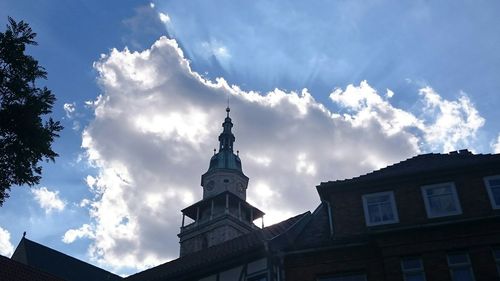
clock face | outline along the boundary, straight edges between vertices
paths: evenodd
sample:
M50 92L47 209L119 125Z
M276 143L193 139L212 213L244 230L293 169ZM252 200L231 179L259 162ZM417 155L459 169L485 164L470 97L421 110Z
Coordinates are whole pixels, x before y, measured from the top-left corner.
M210 180L212 181L209 181L206 187L206 190L209 191L213 190L215 184L214 181Z
M242 183L239 183L238 186L238 191L242 193L244 192L244 187Z

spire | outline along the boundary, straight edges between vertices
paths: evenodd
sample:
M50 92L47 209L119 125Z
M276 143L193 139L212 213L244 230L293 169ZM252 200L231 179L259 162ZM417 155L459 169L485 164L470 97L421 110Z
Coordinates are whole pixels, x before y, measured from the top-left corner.
M242 173L241 161L239 155L235 154L233 149L233 145L235 141L235 137L232 132L233 124L229 115L230 111L229 105L226 109L227 115L222 124L223 130L218 139L220 144L218 153L214 148L214 155L211 157L210 162L209 169L207 173L213 172L218 169L233 170L237 171L238 173Z
M235 140L235 138L231 130L233 126L233 124L230 117L229 116L230 108L228 107L226 108L227 116L222 124L223 130L223 131L219 136L219 140L220 144L219 148L219 152L224 151L228 151L233 152L233 144Z

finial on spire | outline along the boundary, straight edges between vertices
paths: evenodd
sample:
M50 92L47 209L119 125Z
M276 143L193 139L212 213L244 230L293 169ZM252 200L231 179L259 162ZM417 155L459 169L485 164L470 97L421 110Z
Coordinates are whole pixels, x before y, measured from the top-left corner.
M229 116L230 109L229 106L226 108L227 116L222 124L223 130L223 131L219 136L219 140L220 144L219 151L227 150L232 152L233 150L233 144L235 140L235 138L230 129L234 126L233 125Z

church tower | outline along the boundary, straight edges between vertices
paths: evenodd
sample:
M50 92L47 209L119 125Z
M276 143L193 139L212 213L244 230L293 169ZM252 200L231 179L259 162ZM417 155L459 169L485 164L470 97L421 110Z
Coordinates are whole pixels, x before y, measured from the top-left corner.
M257 228L253 221L263 217L264 213L246 201L246 191L249 179L243 172L239 155L234 153L233 148L235 138L231 130L234 125L229 117L230 107L226 108L227 116L222 124L223 130L219 137L219 151L214 150L214 154L210 160L208 171L201 178L201 185L203 189L203 199L182 210L183 216L181 230L178 236L180 240L180 257L223 242L249 232ZM191 224L185 225L186 216L193 220Z

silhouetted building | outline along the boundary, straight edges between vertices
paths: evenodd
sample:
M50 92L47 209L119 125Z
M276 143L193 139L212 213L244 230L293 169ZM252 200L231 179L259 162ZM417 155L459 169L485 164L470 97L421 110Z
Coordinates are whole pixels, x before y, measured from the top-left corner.
M263 212L245 201L249 178L243 173L240 157L233 152L234 137L228 108L219 139L219 150L210 160L208 171L202 175L203 199L182 210L183 217L180 232L180 258L124 278L133 281L234 281L361 281L396 280L415 281L426 280L455 281L470 280L481 281L500 280L500 154L475 155L466 150L444 154L430 154L420 155L356 178L321 183L317 188L321 202L313 213L307 212L268 227L263 226ZM11 260L0 257L0 278L8 280L36 280L116 280L120 277L29 240L23 237ZM262 229L254 224L255 219L262 219ZM8 279L19 274L20 279Z
M148 280L177 281L193 280L214 281L223 281L244 280L253 281L276 280L285 280L283 276L283 260L282 251L300 232L311 217L310 211L277 224L260 229L255 230L227 241L191 254L187 254L177 259L125 278L125 280L136 281Z
M208 171L202 175L201 182L203 189L203 199L196 203L182 210L183 216L180 237L180 258L128 277L126 280L174 280L178 281L187 280L220 281L245 280L282 280L283 264L280 254L299 233L311 217L310 211L271 226L260 229L253 223L257 219L262 218L263 212L246 202L246 191L249 179L243 174L241 161L238 155L233 152L233 145L235 138L231 131L233 125L229 116L230 109L226 108L227 116L222 124L223 130L219 137L219 151L211 157ZM194 221L185 226L185 216Z
M286 280L351 281L380 280L432 280L453 281L472 280L481 281L500 280L500 155L475 155L466 150L445 154L432 154L420 155L374 172L353 179L321 183L317 188L323 203L314 213L312 219L285 254L285 264Z
M42 245L23 237L17 247L10 260L26 266L17 268L21 275L30 274L30 276L39 272L44 272L45 274L40 275L41 280L63 280L80 281L99 280L106 281L121 280L121 277L102 269ZM33 276L26 280L37 280ZM1 280L23 280L21 279L0 279ZM5 269L2 267L0 270L0 276L2 276L1 272ZM48 276L49 279L43 279L42 276Z
M183 216L181 230L179 234L180 242L180 256L196 252L253 231L258 228L252 221L263 217L264 213L246 201L246 194L249 178L243 173L241 160L238 155L234 153L233 148L235 137L231 130L233 126L229 113L229 106L226 110L227 116L222 124L223 130L219 137L219 152L214 154L210 161L208 171L201 178L201 185L203 189L203 199L196 203L182 210ZM194 221L185 226L185 216Z
M64 281L64 279L54 276L35 268L0 255L0 280L5 281L9 281L13 280L18 281Z

